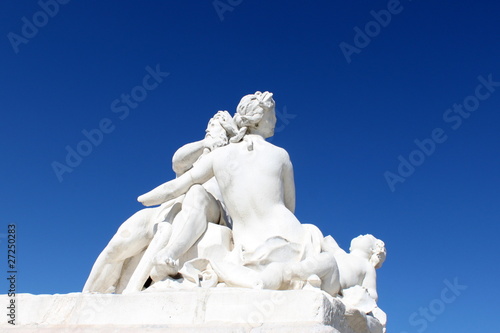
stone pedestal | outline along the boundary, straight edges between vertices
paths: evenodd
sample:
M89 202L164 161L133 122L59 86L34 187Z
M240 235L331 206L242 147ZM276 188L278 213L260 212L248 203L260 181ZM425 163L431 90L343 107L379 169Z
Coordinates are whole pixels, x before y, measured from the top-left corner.
M314 332L351 333L382 332L380 325L373 317L360 314L345 313L345 307L340 300L333 298L318 290L275 291L232 288L215 288L207 289L198 288L191 290L182 290L157 293L141 293L125 295L75 293L60 295L42 295L20 294L16 296L16 327L7 322L10 318L4 314L0 322L0 331L33 332L192 332ZM4 312L11 299L5 295L0 295L0 304L4 304Z

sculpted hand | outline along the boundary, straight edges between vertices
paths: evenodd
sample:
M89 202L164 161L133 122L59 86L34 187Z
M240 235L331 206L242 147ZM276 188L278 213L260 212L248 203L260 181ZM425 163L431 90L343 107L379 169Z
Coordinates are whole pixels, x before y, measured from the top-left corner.
M224 146L228 143L228 137L234 136L238 131L236 124L231 116L228 111L219 111L210 119L207 129L207 133L205 139L203 140L205 148L208 148L211 152L216 148Z
M162 184L150 191L138 197L137 200L146 206L160 205L169 201L173 204L175 200L187 192L193 183L190 174L186 173L175 179Z
M172 191L169 182L167 182L144 194L139 196L137 199L140 202L145 206L150 206L159 205L167 201L172 198L169 197Z
M236 124L233 118L228 111L218 111L214 118L216 118L224 129L225 129L229 137L236 135L238 131L237 125Z
M216 148L221 146L224 145L224 142L217 138L209 135L207 135L203 140L203 145L205 148L204 155L206 152L206 150L211 151L212 151Z
M148 198L144 196L147 194L142 194L144 195L140 195L137 199L137 201L141 203L145 206L151 206L154 204L149 204L148 200L146 199Z

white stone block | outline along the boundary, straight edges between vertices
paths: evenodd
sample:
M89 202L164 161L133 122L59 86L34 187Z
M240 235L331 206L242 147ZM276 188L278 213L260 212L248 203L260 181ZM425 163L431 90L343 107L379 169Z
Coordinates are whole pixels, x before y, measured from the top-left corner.
M197 288L192 290L181 290L158 293L141 293L125 295L107 294L87 294L75 293L60 295L42 295L20 294L16 296L16 324L15 328L7 322L8 316L1 316L0 331L33 332L174 332L302 332L365 333L368 330L353 329L349 323L353 323L352 318L344 316L345 307L340 300L331 297L320 291L312 290L279 291L232 288L213 288L207 289ZM376 332L380 324L370 316L359 315L355 327L362 327L358 321L365 322L371 326L372 332ZM8 304L9 298L5 295L0 295L0 304Z

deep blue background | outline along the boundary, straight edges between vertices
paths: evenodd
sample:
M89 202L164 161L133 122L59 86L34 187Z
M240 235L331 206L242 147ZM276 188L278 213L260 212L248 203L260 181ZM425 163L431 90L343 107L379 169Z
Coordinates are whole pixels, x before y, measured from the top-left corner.
M0 149L2 248L6 243L7 224L16 223L18 236L18 291L29 293L63 293L80 291L96 257L119 226L131 214L141 208L135 197L173 177L171 158L177 147L202 138L207 121L217 110L226 109L233 113L241 96L259 90L273 91L281 115L273 143L288 150L294 163L297 192L297 215L302 222L314 223L348 249L351 238L368 232L385 241L389 257L378 273L380 307L389 314L389 332L496 332L498 263L497 244L500 216L499 137L500 88L492 93L455 131L442 118L446 110L475 92L479 75L500 82L498 1L455 1L403 0L399 11L348 64L338 44L354 44L355 28L374 20L369 11L387 9L387 1L243 1L220 19L211 1L70 1L15 52L7 34L22 34L23 16L31 21L40 8L36 1L4 1L0 6L0 76ZM417 148L413 140L429 138L433 129L442 128L448 138L392 193L383 172L397 172L399 154L406 158ZM65 161L67 145L75 148L84 137L81 131L95 129L103 118L109 118L115 127L60 183L50 163ZM111 103L142 83L146 66L156 67L171 74L122 120L111 109ZM454 301L440 309L439 302L446 280L468 286ZM433 304L435 316L425 319L418 311Z

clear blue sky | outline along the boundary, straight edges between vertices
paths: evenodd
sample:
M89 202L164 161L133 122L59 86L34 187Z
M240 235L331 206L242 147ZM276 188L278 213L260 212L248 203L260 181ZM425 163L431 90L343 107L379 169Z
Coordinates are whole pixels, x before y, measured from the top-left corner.
M331 234L345 250L352 238L370 232L387 243L388 259L378 273L380 307L388 313L390 332L497 332L498 241L500 227L500 54L497 1L231 1L233 7L219 14L211 1L73 1L48 8L53 17L38 13L42 9L36 1L4 1L0 6L0 110L1 246L6 254L7 224L17 224L18 291L32 294L80 292L95 259L123 220L141 208L135 197L172 178L171 155L182 145L202 138L207 121L219 109L234 112L240 97L260 89L274 92L278 110L278 132L271 142L288 150L295 168L297 215L302 222L317 224L325 235ZM81 161L73 160L72 171L60 174L61 182L53 168L54 161L66 165L67 146L88 153ZM84 133L102 125L106 131L99 145L88 146ZM392 10L390 22L386 14L376 14L385 26L374 22L372 11ZM152 80L143 80L149 71L169 72ZM419 151L415 140L423 141L428 154ZM464 285L468 288L451 290L447 283ZM128 107L122 95L133 95ZM384 174L389 171L393 192ZM7 292L4 278L1 293Z

